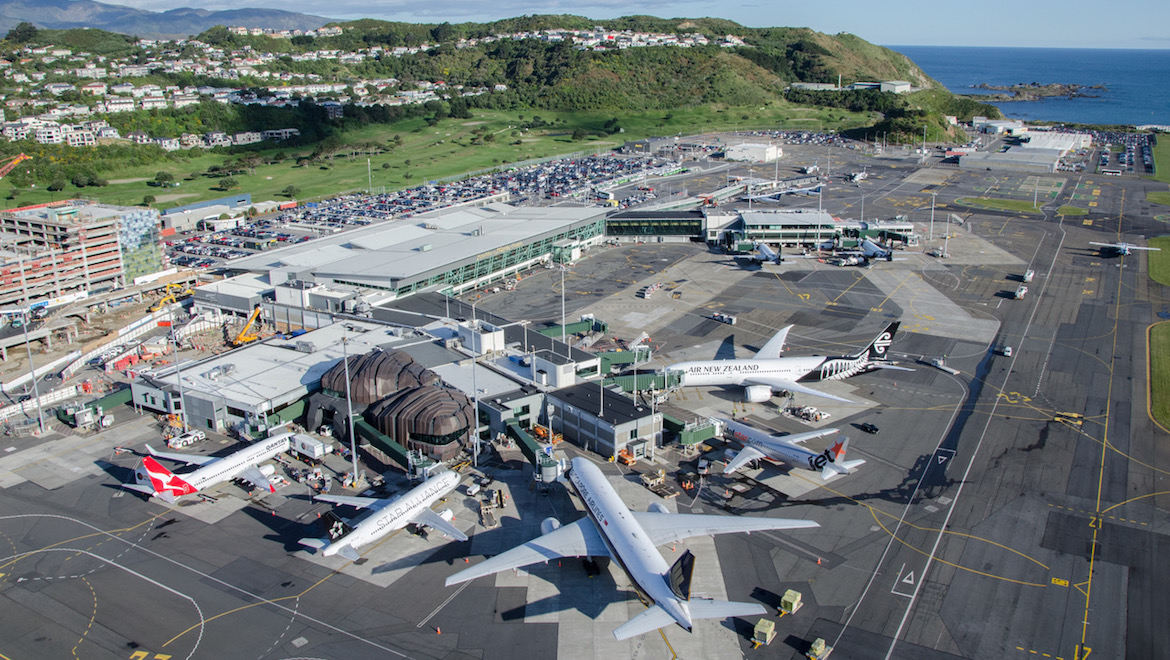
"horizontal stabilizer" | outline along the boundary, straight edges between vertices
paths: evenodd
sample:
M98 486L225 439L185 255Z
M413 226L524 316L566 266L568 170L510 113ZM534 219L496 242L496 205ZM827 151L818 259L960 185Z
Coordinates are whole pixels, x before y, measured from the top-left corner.
M329 544L328 540L319 538L303 538L299 540L299 544L308 547L318 550L324 549Z
M734 602L698 599L689 602L688 607L692 619L718 619L732 617L759 615L765 614L767 610L761 605L756 603Z
M351 545L344 545L338 550L337 554L350 561L358 561L361 557Z
M160 493L156 491L151 487L144 484L123 483L121 487L128 489L134 490L148 495L158 497L170 503L174 502L175 498L167 492Z
M871 367L881 369L907 371L915 371L915 369L891 363L879 361L869 363Z
M676 622L667 612L657 605L653 605L645 611L636 616L614 630L614 637L618 640L623 640L657 630Z

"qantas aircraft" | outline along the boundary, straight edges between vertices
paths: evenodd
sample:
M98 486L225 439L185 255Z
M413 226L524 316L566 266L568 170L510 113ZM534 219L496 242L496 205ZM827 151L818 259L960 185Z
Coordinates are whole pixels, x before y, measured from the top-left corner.
M374 542L391 532L404 527L409 523L429 526L456 540L465 541L469 538L449 522L449 510L440 515L430 508L432 503L446 495L456 488L460 481L459 475L451 471L445 471L430 478L401 496L385 499L349 496L319 495L313 499L361 508L370 508L374 513L353 527L339 521L329 530L329 539L307 538L299 540L302 545L322 550L324 557L338 554L351 561L359 560L357 548Z
M724 437L733 438L741 443L744 448L724 469L725 474L733 473L747 463L762 458L820 472L823 480L827 480L836 474L845 474L864 463L864 460L843 461L848 445L848 438L843 438L831 447L820 453L814 452L800 445L807 440L836 433L838 429L832 428L803 433L780 436L768 434L736 421L721 418L716 419L722 427Z
M798 392L851 403L848 399L828 394L801 383L827 380L837 380L876 369L913 370L888 362L887 352L900 323L892 322L864 349L853 355L833 357L814 356L806 357L780 357L787 332L794 326L783 327L752 359L738 359L682 362L667 366L665 370L668 384L677 375L679 386L742 386L745 390L745 399L749 402L758 403L768 401L775 391Z
M267 488L272 492L276 491L258 465L289 449L292 433L286 433L262 440L246 448L220 458L159 452L146 445L149 456L144 457L142 465L135 471L135 483L122 486L162 499L173 504L179 497L206 490L220 483L237 478L243 479L258 488ZM158 462L155 457L201 466L194 471L186 474L175 474Z
M1145 251L1160 251L1160 248L1146 247L1124 242L1114 243L1090 242L1090 245L1100 246L1102 253L1111 250L1122 255L1131 255L1132 251L1136 250Z
M691 579L696 557L687 549L671 567L657 550L658 546L696 536L741 532L818 527L815 521L722 515L672 514L659 502L652 503L646 513L631 511L622 501L599 468L586 458L573 458L569 480L586 507L587 516L563 527L555 518L546 518L541 525L542 536L450 576L445 583L449 586L503 571L563 557L610 557L624 569L637 589L653 605L613 631L616 639L625 640L676 623L690 632L694 620L763 614L765 610L761 604L691 598Z

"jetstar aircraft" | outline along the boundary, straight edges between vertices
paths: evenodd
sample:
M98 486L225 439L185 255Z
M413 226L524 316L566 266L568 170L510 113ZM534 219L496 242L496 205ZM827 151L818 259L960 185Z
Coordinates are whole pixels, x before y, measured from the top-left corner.
M853 355L833 357L814 356L808 357L780 357L786 335L793 326L784 327L751 359L696 361L677 363L666 367L667 382L672 383L677 376L679 386L742 386L745 390L745 398L748 402L759 403L769 400L774 392L783 391L798 392L846 402L851 401L807 386L802 383L829 380L837 380L876 369L913 370L888 362L887 352L900 323L892 322L864 349Z
M353 528L338 520L330 530L328 539L308 538L299 540L302 545L322 550L324 557L338 554L351 561L359 560L357 548L374 542L391 532L404 527L409 523L431 527L456 540L466 541L468 537L449 522L451 512L437 513L430 508L435 501L445 496L457 487L460 481L459 475L451 471L445 471L430 478L406 493L397 497L383 499L351 496L319 495L313 499L360 508L370 508L374 513Z
M161 499L172 504L180 497L206 490L220 483L237 478L247 481L256 488L267 488L271 493L276 491L267 478L272 472L265 473L258 465L289 449L292 433L286 433L262 440L250 446L221 458L160 452L146 445L149 456L144 457L142 465L135 471L135 483L123 486ZM201 466L195 471L184 474L175 474L158 462L155 457Z
M836 474L848 474L850 470L864 464L864 460L843 460L848 446L848 438L843 438L821 453L811 451L800 444L808 440L836 433L839 429L832 428L803 433L778 436L766 433L736 421L718 418L725 438L733 438L745 447L724 469L725 474L733 473L747 463L761 458L821 472L822 479L827 480Z
M542 521L540 537L452 575L445 582L449 586L503 571L563 557L611 557L622 567L638 590L653 605L613 631L616 639L624 640L676 623L690 632L694 620L763 614L765 609L759 604L691 598L691 581L695 558L688 549L671 567L657 550L658 546L696 536L741 532L818 527L814 521L736 516L689 514L672 514L659 502L652 503L646 513L631 511L622 501L599 468L586 458L573 458L569 481L586 506L587 516L563 527L554 517Z

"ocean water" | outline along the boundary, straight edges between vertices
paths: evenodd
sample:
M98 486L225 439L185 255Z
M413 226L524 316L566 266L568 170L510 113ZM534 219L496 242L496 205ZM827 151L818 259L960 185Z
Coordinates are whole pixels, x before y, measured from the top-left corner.
M991 93L971 88L981 83L993 85L1069 83L1087 86L1104 85L1106 90L1085 90L1101 97L1067 99L1053 98L1029 102L1001 102L994 104L1009 118L1100 124L1151 124L1170 125L1170 50L1073 49L976 47L887 46L906 55L929 75L957 94Z

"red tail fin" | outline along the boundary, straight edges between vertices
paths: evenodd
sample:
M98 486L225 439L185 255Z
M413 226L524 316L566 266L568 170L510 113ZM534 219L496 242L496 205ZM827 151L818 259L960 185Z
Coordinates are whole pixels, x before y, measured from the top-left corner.
M143 465L152 487L157 495L165 499L171 499L196 492L196 488L189 483L173 473L152 457L148 456L143 459Z

